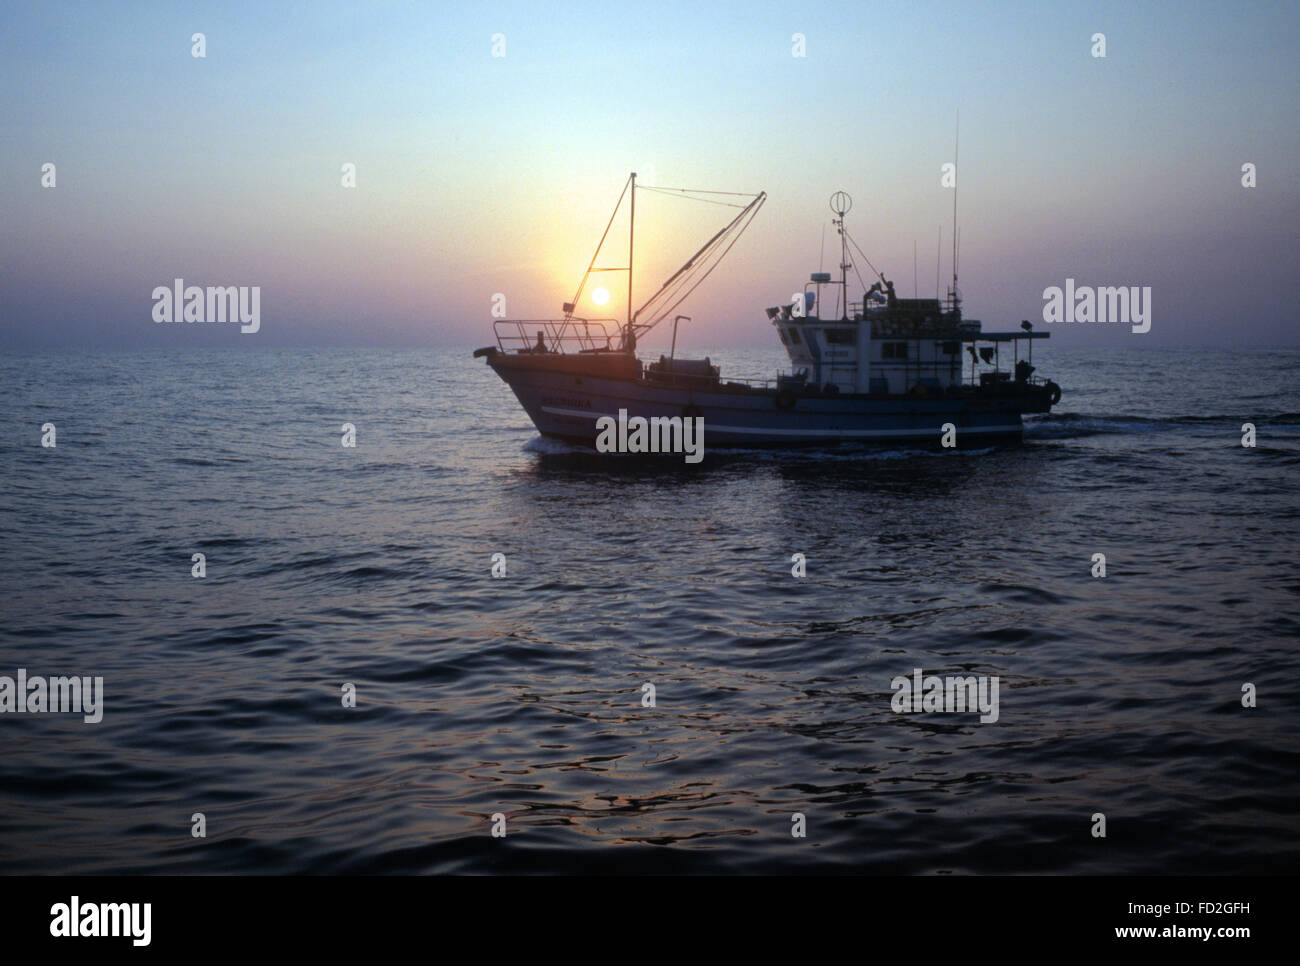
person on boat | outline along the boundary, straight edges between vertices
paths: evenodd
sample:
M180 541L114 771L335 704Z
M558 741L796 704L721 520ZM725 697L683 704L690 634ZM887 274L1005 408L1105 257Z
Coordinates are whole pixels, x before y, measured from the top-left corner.
M547 353L548 351L545 341L544 333L541 329L537 333L537 342L533 349L533 353Z

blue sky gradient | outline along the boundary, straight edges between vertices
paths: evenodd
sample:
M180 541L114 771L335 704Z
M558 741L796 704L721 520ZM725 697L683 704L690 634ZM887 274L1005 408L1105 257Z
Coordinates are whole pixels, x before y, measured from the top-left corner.
M934 293L936 235L943 226L943 276L950 275L951 190L940 186L940 165L952 160L954 115L960 110L961 286L968 314L999 330L1041 316L1043 288L1064 283L1152 286L1153 329L1139 338L1123 327L1054 326L1053 339L1084 344L1300 344L1292 289L1300 272L1300 110L1300 4L839 4L798 2L742 5L341 4L7 4L0 13L0 345L186 345L258 340L275 345L462 345L490 343L491 295L505 293L511 316L552 316L572 293L629 170L652 171L657 183L770 194L753 227L689 304L695 344L771 345L763 307L786 300L818 266L830 192L844 188L855 198L848 225L869 258L910 295L916 242L921 294ZM645 195L638 201L638 303L726 218L723 211ZM261 285L262 330L153 324L151 291L179 276L194 285ZM1242 163L1257 164L1258 187L1241 187ZM344 162L357 164L357 188L340 187ZM40 186L43 163L57 164L57 188ZM1092 33L1106 34L1107 57L1090 56ZM191 57L192 33L206 34L207 57ZM792 34L806 35L806 57L791 56ZM506 57L490 56L495 33L506 35Z

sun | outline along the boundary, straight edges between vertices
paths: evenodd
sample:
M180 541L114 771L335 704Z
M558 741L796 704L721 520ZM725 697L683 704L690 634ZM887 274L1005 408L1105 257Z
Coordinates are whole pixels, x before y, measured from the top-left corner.
M604 288L597 287L592 293L592 300L597 306L602 306L608 303L610 296L609 292Z

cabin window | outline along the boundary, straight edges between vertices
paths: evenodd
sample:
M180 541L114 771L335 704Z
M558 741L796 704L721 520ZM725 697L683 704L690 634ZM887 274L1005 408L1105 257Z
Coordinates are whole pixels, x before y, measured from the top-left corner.
M951 356L960 354L960 344L954 341L943 342L942 350L943 354Z
M853 329L845 328L824 329L825 333L826 343L834 345L853 345L855 341Z
M905 342L886 342L882 344L882 359L891 360L889 359L906 360L908 357L908 344Z
M792 326L788 331L789 339L791 344L797 345L801 343L798 329Z

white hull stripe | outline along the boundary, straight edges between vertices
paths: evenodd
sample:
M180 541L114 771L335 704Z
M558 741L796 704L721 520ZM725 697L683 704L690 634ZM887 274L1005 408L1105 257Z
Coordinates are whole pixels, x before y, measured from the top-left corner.
M718 425L706 422L704 431L740 435L759 435L789 437L881 437L932 436L940 429L876 429L866 430L765 428ZM576 417L585 417L594 420L605 418L617 420L617 416L556 407L542 406L542 411L548 414ZM959 434L974 435L993 433L1020 433L1024 427L1013 425L1001 426L985 426L958 428Z

